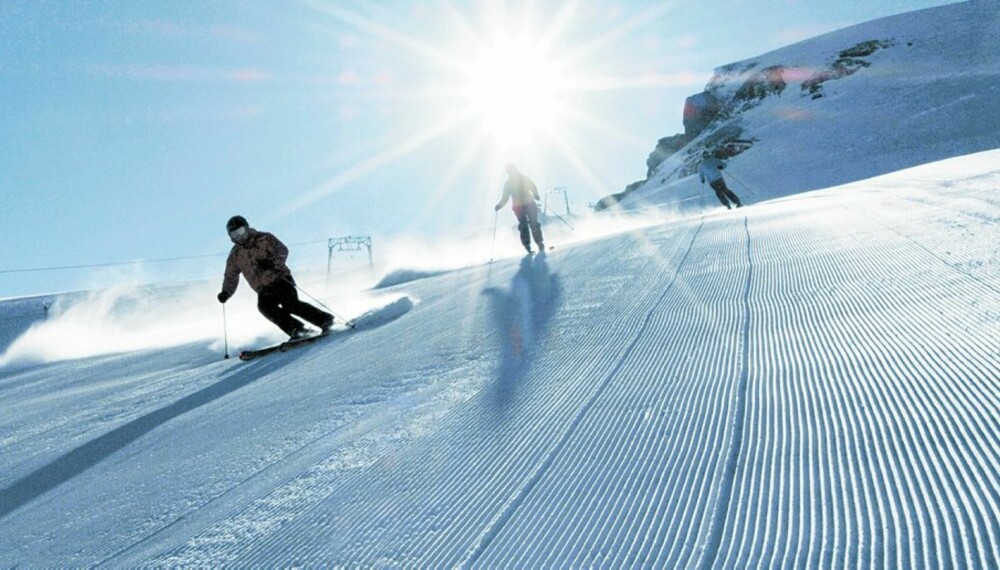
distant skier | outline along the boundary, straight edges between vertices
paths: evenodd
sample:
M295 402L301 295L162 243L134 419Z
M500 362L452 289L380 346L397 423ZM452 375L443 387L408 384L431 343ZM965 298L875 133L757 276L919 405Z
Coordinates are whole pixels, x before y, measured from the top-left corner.
M730 202L734 203L738 208L742 206L741 200L728 188L720 170L725 169L725 162L714 156L707 150L702 153L702 160L699 170L700 179L703 184L707 181L716 194L720 202L730 210L732 207Z
M510 197L513 211L518 221L518 227L522 244L528 253L533 253L531 247L531 236L540 251L544 251L544 241L538 217L538 207L536 201L540 199L535 183L521 172L512 164L507 164L505 169L508 175L501 200L495 206L496 211L502 208Z
M315 325L325 332L334 324L333 316L309 304L299 300L294 280L286 262L289 250L275 235L251 228L244 217L238 215L230 218L226 225L227 231L234 244L227 259L222 290L218 295L219 302L224 303L234 294L239 284L239 275L243 275L249 285L258 295L258 309L268 319L274 323L293 339L309 336L308 328L292 315L298 316Z

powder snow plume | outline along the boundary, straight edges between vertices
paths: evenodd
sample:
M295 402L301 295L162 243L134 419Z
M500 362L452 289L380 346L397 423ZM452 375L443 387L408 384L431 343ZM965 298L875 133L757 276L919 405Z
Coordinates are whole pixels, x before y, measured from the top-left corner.
M519 239L516 220L508 210L501 210L494 240L492 229L459 240L435 241L410 236L387 243L384 247L384 269L373 288L381 289L459 269L487 263L492 260L522 256L524 252ZM611 235L620 234L681 218L681 213L662 209L648 212L608 212L597 215L559 217L551 214L542 228L546 245L561 248Z
M198 283L170 287L120 286L79 296L59 298L49 310L47 318L36 323L12 343L0 357L0 367L43 363L128 352L166 348L194 343L204 343L213 351L222 354L226 348L232 353L241 348L279 342L287 337L257 312L255 295L244 283L224 308L215 299L217 292L214 284ZM325 287L316 284L315 294L328 303L336 301L338 315L343 319L350 319L398 302L402 294L375 296L362 293L340 294L330 297ZM303 296L306 301L317 302Z
M206 286L169 291L133 286L119 286L110 289L89 293L81 297L62 297L49 309L47 318L35 324L12 344L0 358L0 366L59 361L100 355L174 346L212 339L223 334L221 309L209 307L213 297Z

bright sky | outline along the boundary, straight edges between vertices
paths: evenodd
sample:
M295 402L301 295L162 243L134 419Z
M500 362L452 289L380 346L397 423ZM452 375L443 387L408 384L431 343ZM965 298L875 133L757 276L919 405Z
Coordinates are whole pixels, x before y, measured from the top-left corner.
M798 1L794 0L719 0L710 4L659 0L571 0L556 3L423 1L372 2L219 0L214 2L169 2L0 0L0 255L0 298L104 286L119 279L171 281L220 276L229 244L223 225L236 212L293 246L293 269L325 261L327 237L371 234L376 242L411 232L456 242L492 227L506 162L515 162L544 189L564 185L576 209L645 176L645 159L659 138L681 132L683 98L702 90L714 69L828 31L892 14L950 3L931 0ZM139 266L115 264L134 260L154 260ZM95 265L84 269L38 270Z

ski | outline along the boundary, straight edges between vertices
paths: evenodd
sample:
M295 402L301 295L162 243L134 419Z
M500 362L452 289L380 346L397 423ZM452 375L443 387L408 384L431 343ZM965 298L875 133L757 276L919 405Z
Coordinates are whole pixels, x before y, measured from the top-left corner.
M241 351L238 358L243 361L247 361L267 355L276 352L284 352L314 342L330 335L328 331L303 338L286 341L276 345L259 349Z

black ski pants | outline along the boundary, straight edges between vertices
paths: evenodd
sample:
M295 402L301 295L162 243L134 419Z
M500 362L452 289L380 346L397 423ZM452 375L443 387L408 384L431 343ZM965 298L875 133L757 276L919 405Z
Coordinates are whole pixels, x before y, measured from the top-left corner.
M302 322L292 316L297 316L317 326L321 327L333 319L331 315L309 304L299 300L294 281L290 278L280 280L258 295L258 311L289 335L303 327Z
M520 240L525 249L530 250L531 237L533 237L535 242L540 250L544 248L544 240L538 218L538 210L536 202L530 202L525 204L512 206L513 211L518 221L518 227L520 234Z
M730 201L739 207L742 205L740 200L727 186L724 179L721 178L710 183L710 185L716 194L721 203L728 208L731 208Z

